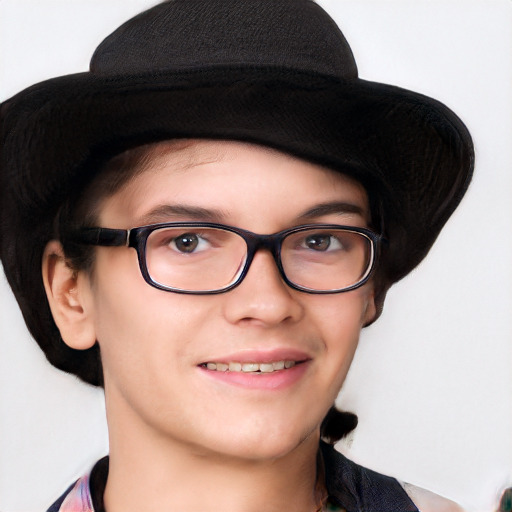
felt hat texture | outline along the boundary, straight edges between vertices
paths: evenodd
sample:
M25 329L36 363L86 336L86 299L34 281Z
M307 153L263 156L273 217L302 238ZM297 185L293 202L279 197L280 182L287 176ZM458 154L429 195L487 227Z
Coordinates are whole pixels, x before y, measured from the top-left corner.
M64 201L84 188L108 159L128 148L165 139L192 138L240 140L266 145L346 174L364 184L373 204L377 204L387 242L380 267L383 291L410 272L423 259L464 194L472 176L474 155L471 138L464 124L448 107L429 97L393 86L359 79L352 51L341 31L325 11L311 0L168 0L132 18L104 40L94 52L89 71L51 79L28 88L0 104L0 256L9 281L31 331L53 364L96 384L97 378L85 373L79 356L71 369L68 349L59 337L48 310L40 276L41 254L51 236L53 220Z

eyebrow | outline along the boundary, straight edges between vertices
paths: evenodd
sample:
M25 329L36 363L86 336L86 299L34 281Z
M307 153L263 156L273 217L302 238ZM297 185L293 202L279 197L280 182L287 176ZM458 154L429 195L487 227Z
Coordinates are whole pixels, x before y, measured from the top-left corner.
M187 221L204 221L220 223L224 223L229 216L225 211L217 209L212 209L196 206L176 204L178 205L163 204L157 206L142 216L139 220L141 225L147 225L155 223L172 221L178 218L186 218ZM300 222L331 214L340 215L356 214L366 219L367 215L366 209L356 204L344 202L330 202L316 205L298 215L296 220Z
M360 216L365 219L368 217L368 213L367 209L353 203L341 202L332 202L316 205L300 214L297 218L299 220L304 220L332 214L340 215L355 214Z
M227 216L227 214L221 210L185 205L173 205L163 204L152 209L140 218L141 225L172 221L173 219L186 217L187 220L198 221L206 221L219 223L225 220Z

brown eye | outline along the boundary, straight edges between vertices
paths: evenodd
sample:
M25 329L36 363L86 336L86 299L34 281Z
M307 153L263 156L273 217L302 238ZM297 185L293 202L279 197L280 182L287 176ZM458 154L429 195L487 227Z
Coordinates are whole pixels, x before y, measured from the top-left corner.
M186 233L174 238L171 243L171 246L173 246L180 252L187 253L191 253L195 251L199 244L199 238L196 234L190 233Z
M330 247L331 243L331 235L314 234L316 235L311 235L306 238L304 243L307 248L317 251L326 251Z

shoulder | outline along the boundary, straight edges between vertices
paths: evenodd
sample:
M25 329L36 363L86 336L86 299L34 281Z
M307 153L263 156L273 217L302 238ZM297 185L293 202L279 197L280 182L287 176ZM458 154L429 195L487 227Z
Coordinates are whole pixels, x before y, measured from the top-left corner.
M61 511L61 506L62 508L63 503L67 497L73 490L74 489L77 482L75 482L51 505L47 511L48 512L57 512Z
M325 476L328 493L347 509L386 512L465 512L462 508L454 502L429 491L410 484L400 482L394 478L381 474L361 466L346 458L331 446L321 442L322 453L326 472Z
M328 493L335 503L349 510L376 512L418 512L418 508L399 482L394 478L381 474L357 464L347 458L329 445L321 442L321 452L324 464L325 474L325 481Z
M94 512L95 508L93 507L89 484L90 478L89 474L86 474L69 487L64 493L46 512Z
M464 509L454 502L448 499L426 490L407 483L401 483L405 491L421 512L464 512Z

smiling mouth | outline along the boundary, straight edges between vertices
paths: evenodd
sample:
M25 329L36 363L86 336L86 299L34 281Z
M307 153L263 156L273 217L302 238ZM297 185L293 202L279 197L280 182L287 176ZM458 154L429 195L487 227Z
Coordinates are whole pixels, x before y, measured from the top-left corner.
M281 361L262 363L251 363L231 362L227 363L221 362L207 362L200 365L202 367L210 371L225 372L251 373L252 374L267 374L282 370L287 370L305 361L281 360Z

